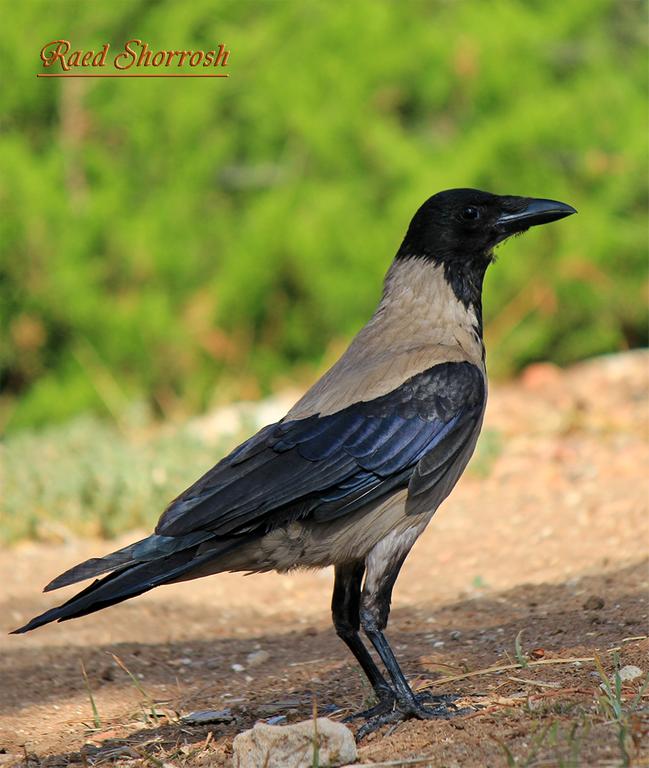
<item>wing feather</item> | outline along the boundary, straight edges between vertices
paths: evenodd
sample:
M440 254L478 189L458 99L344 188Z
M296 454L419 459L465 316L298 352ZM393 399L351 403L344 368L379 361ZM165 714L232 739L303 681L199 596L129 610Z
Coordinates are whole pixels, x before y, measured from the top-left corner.
M431 491L479 426L484 408L485 392L483 373L475 366L467 362L440 364L410 379L393 392L371 401L360 403L324 417L313 416L300 420L280 422L265 428L226 457L171 504L160 519L155 533L168 536L186 535L197 530L209 530L214 536L235 535L257 529L261 532L299 517L322 521L336 518L410 483L409 494L415 496Z

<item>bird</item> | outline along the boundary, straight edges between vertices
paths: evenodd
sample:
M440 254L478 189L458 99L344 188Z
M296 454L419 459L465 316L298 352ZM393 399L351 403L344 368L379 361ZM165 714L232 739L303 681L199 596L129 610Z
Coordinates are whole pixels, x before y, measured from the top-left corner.
M453 697L413 692L385 635L394 584L411 548L465 470L481 430L488 394L482 312L483 279L498 246L509 237L577 213L574 207L556 200L497 194L461 187L436 193L417 209L385 278L381 297L375 312L334 365L297 402L282 419L261 429L220 461L167 506L150 536L105 556L90 559L64 572L45 587L45 592L100 576L70 599L32 619L13 633L24 633L48 623L81 617L146 592L158 586L229 571L253 573L334 566L332 618L335 631L356 659L376 694L376 705L353 715L364 719L365 734L383 724L411 718L428 719L454 716L458 711ZM383 672L369 650L374 649Z

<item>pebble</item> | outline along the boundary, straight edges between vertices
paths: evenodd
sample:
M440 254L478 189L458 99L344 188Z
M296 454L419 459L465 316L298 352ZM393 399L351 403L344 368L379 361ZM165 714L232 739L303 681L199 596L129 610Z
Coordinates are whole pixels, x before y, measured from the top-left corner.
M245 671L245 667L239 663L235 663L231 665L232 672L233 670L235 673L239 673Z
M269 725L280 725L286 723L287 719L286 715L277 715L267 719L266 722Z
M234 718L231 710L226 708L222 710L208 710L191 712L180 719L184 724L191 725L202 725L208 723L224 723L231 722Z
M267 662L270 658L270 653L267 651L262 649L253 652L247 655L246 660L249 667L253 667L258 666Z
M636 666L632 665L626 665L619 670L619 677L622 682L626 682L631 681L639 677L643 674L643 670Z

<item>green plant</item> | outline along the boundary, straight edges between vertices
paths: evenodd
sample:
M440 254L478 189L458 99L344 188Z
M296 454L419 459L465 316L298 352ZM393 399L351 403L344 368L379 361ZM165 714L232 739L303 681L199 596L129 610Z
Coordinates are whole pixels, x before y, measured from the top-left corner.
M237 440L238 435L215 440L199 437L189 427L159 430L146 423L133 427L127 433L97 418L83 417L67 424L38 431L25 430L8 438L0 450L3 474L0 498L0 543L9 543L25 538L62 540L74 535L113 537L124 531L152 526L168 502L218 460Z
M218 400L257 396L290 377L313 378L366 318L380 296L380 282L415 207L433 191L452 186L476 186L499 191L562 198L578 207L579 217L510 243L487 279L484 310L491 372L502 377L545 357L560 363L646 343L647 78L643 4L601 0L590 3L527 3L511 0L474 4L435 1L323 3L313 1L179 4L168 0L102 4L68 0L52 16L44 0L5 4L2 57L11 74L0 93L0 427L12 432L55 422L89 411L120 423L130 401L142 401L159 417L203 411ZM222 40L232 50L229 80L37 80L39 47L63 34L76 46L120 49L134 30L153 47L209 47Z
M607 674L599 656L595 656L596 669L600 679L600 689L602 693L597 696L599 710L616 729L617 742L622 763L625 768L632 765L631 742L631 719L641 703L642 697L649 684L649 675L647 675L638 692L629 702L625 702L623 694L619 655L617 651L613 656L613 673L611 679Z
M554 720L544 724L532 723L530 727L531 738L530 743L523 754L516 754L516 750L501 739L493 737L504 753L508 768L530 768L534 766L556 766L556 768L580 768L583 764L581 753L583 744L590 732L591 724L587 717L581 717L563 727L559 721Z
M516 635L514 644L515 650L515 658L522 668L527 668L529 663L527 655L522 650L521 638L524 631L522 628Z
M551 722L541 728L534 736L529 749L525 755L519 758L515 754L511 747L498 737L491 736L498 744L504 753L507 763L508 768L527 768L532 765L536 757L544 743L551 726Z
M143 701L146 706L142 705L142 712L145 725L150 722L157 724L160 716L155 707L153 700L145 690L136 676L131 672L123 661L115 653L110 654L117 665L127 674L133 685L141 696Z
M319 768L320 764L320 739L318 729L318 717L317 700L314 694L312 708L313 732L312 745L313 750L312 757L312 768Z
M98 730L101 728L101 720L90 685L89 681L83 661L81 661L81 669L84 682L88 695L91 707L93 718L93 724L95 729Z

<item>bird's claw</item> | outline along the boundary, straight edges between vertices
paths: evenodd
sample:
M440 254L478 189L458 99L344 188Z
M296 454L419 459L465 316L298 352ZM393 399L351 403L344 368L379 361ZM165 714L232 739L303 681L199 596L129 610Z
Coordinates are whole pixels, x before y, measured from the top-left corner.
M445 704L453 705L454 702L461 698L458 694L434 694L428 690L424 690L417 693L416 697L419 703L426 703L442 705L447 705Z
M397 723L412 718L424 720L437 719L448 719L470 713L472 710L468 708L457 708L453 702L460 697L452 695L445 695L437 696L426 691L413 696L412 700L398 700L395 696L390 710L375 711L383 702L370 710L358 715L366 715L366 722L358 730L357 737L359 741L385 725ZM425 702L435 706L426 706Z

